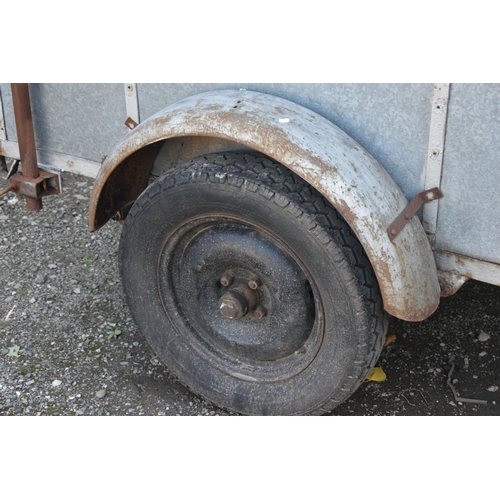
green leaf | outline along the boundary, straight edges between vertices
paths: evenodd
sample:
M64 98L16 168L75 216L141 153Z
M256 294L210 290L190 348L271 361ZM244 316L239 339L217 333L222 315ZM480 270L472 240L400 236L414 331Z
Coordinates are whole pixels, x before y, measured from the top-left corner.
M17 345L13 345L15 346L10 347L7 356L19 357L19 354L18 354L20 347Z
M121 330L120 330L117 329L112 332L109 333L108 338L109 339L115 338L122 334Z

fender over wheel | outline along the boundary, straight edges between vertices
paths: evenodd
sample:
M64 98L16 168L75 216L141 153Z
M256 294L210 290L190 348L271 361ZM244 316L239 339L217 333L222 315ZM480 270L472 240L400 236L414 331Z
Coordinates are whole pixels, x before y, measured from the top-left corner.
M120 266L127 300L140 330L167 368L189 388L217 405L243 414L270 415L322 414L337 406L354 392L374 365L382 349L387 323L376 278L360 243L334 208L316 191L296 175L267 157L250 154L225 153L200 157L170 171L150 185L138 199L126 219L120 243Z

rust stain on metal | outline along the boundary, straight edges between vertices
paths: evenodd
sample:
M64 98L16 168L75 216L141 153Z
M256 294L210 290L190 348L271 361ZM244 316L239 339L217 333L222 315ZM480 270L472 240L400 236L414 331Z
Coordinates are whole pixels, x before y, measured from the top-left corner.
M231 141L271 157L296 173L328 199L346 221L361 242L379 280L385 307L390 314L409 321L420 321L433 313L439 303L439 286L431 248L419 221L415 219L409 221L412 229L398 238L397 243L391 243L386 232L387 227L407 204L405 197L384 169L350 137L327 120L297 105L272 96L252 92L222 91L190 97L173 105L137 126L104 161L95 183L91 198L90 213L90 231L97 230L126 205L134 201L147 185L153 163L161 147L168 147L170 139L201 137L210 138ZM279 118L288 118L288 123L279 123Z
M48 195L61 193L61 188L59 181L59 175L39 170L38 166L37 155L28 83L19 83L11 84L17 134L22 168L22 173L11 174L9 188L3 191L1 195L11 190L26 197L26 207L28 211L39 211L43 207L41 198Z
M433 250L438 268L438 272L451 272L468 279L473 279L500 286L500 267L497 263L493 263L435 248Z
M132 130L138 126L138 124L135 120L130 117L129 116L125 122L124 121L125 126Z
M61 192L58 175L44 171L40 171L38 177L36 178L29 177L21 173L17 173L10 178L12 190L18 194L23 195L29 198L38 199L42 197L54 194L58 194Z
M452 272L442 271L438 271L438 277L440 285L441 293L441 297L448 297L454 295L470 278L467 276L462 275Z

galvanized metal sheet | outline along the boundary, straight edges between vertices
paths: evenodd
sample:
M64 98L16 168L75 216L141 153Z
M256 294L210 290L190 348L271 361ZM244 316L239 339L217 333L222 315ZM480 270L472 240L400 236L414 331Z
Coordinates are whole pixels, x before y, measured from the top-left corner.
M4 83L0 83L0 90L2 98L2 102L4 117L4 123L6 139L17 142L17 136L16 132L14 112L13 108L12 95L11 91L10 84Z
M440 203L435 244L437 248L495 263L500 263L500 205L498 201L500 184L500 84L452 84L450 92L446 138L444 151L441 189L444 196Z
M91 230L97 228L110 216L102 219L103 212L110 214L109 206L123 201L124 197L120 190L120 166L128 170L128 158L141 148L167 138L186 136L206 136L233 140L270 156L288 167L318 189L339 211L358 237L373 266L380 284L386 310L395 316L411 321L423 320L437 308L440 293L434 261L428 240L419 221L415 217L408 223L394 242L389 241L386 229L407 204L404 195L380 164L343 131L314 112L288 101L269 95L246 91L219 91L193 96L172 105L148 119L131 132L119 147L107 157L97 178L91 198L90 217ZM123 175L123 182L130 183L131 179ZM137 160L132 163L137 176ZM151 145L146 150L151 153Z
M0 140L4 140L5 141L7 139L5 121L3 109L3 101L2 97L1 88L0 89Z
M58 170L71 172L93 178L97 176L101 163L55 152L43 150L37 150L38 162L39 166L47 169L53 168ZM0 154L11 158L20 159L19 147L17 142L7 141L0 140Z
M126 129L123 124L127 117L123 84L30 84L30 91L37 149L61 153L93 161L99 161L126 135ZM10 84L1 84L2 95L6 95L4 102L8 140L17 141L10 89Z
M250 90L278 96L306 107L331 121L354 139L381 163L409 199L424 189L424 181L422 174L427 152L432 98L434 89L432 84L295 84L221 83L219 84L138 84L138 92L141 120L145 119L167 106L186 97L211 90L236 89L244 88Z
M222 84L138 84L134 86L142 120L167 106L188 96L211 90L244 88L279 96L308 108L323 116L341 128L365 148L383 165L409 199L423 190L422 167L425 163L433 87L431 84L252 84L248 83ZM31 84L31 89L37 144L38 148L96 161L109 152L125 134L124 122L127 117L127 107L122 84ZM10 141L17 141L9 84L0 84L4 102L7 136Z

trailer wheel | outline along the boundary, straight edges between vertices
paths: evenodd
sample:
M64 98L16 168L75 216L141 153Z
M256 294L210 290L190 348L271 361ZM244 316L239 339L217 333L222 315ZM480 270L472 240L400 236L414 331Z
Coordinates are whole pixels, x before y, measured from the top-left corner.
M135 203L125 222L120 244L120 266L127 300L140 330L167 368L189 388L219 406L242 414L273 415L322 414L337 406L354 392L374 365L382 349L387 323L376 278L359 242L335 209L316 191L296 175L267 157L255 155L227 153L200 157L170 171L150 185Z

